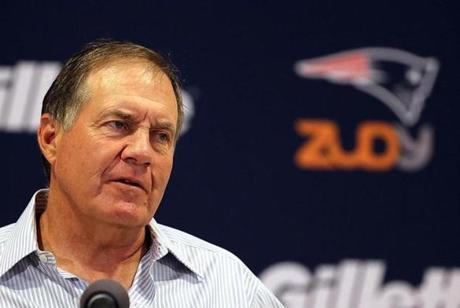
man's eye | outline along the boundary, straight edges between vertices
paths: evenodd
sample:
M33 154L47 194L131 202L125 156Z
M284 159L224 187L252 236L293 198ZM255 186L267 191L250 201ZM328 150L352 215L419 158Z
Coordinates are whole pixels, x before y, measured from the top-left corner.
M126 123L122 121L117 121L116 119L115 121L111 121L107 124L112 128L113 128L117 130L126 130L128 128Z
M170 134L168 133L162 132L158 132L157 134L157 138L160 142L164 143L168 143L171 139Z

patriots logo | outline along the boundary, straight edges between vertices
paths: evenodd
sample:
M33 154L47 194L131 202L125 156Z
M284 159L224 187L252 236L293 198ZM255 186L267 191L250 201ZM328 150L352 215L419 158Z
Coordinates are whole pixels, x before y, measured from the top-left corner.
M308 78L325 79L334 83L351 85L360 90L380 100L392 110L405 126L411 126L417 123L419 119L427 98L431 92L439 70L439 62L434 58L424 58L402 50L391 48L375 47L351 50L317 58L297 61L294 66L295 71L300 77Z

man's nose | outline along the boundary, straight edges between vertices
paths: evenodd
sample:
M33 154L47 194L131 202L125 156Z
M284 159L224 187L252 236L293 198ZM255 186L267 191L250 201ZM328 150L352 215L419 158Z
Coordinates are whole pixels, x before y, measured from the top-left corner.
M152 146L150 142L150 135L149 130L143 129L139 129L130 135L126 145L122 152L121 157L125 162L132 164L146 166L150 166L152 163L153 154L153 150Z

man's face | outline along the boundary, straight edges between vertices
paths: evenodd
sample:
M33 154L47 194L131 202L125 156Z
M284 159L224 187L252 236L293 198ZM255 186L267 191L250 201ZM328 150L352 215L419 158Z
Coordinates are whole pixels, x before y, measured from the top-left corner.
M61 206L72 206L78 215L111 224L134 227L148 224L158 207L168 182L173 163L174 141L178 115L176 99L171 83L165 74L159 71L152 71L143 61L116 62L90 74L86 82L89 95L88 101L84 103L71 129L66 132L60 130L56 137L56 150L55 159L51 163L52 170L51 191L55 188Z

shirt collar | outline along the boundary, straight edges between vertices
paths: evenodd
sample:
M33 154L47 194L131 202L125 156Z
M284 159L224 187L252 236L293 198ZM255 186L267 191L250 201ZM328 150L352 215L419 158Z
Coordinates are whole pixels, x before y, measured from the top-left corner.
M170 253L181 263L189 270L197 276L198 280L202 280L204 278L203 274L204 270L196 260L185 250L181 244L170 238L162 231L160 226L153 218L149 225L151 232L154 246L157 245L159 250L168 250L160 254Z
M43 188L35 193L29 202L26 208L16 223L12 227L6 239L3 251L0 256L1 260L0 265L0 277L8 271L21 260L35 251L39 250L37 238L37 215L45 210L48 190ZM179 243L170 239L161 229L153 218L149 225L154 245L164 252L160 254L164 255L169 252L181 263L201 280L203 277L202 270L199 263L194 261L188 253L183 249Z
M35 204L41 202L47 194L47 190L39 190L33 195L26 208L16 223L11 228L6 238L5 244L1 255L0 270L0 277L4 274L22 259L38 249L36 221L35 217L36 215Z

